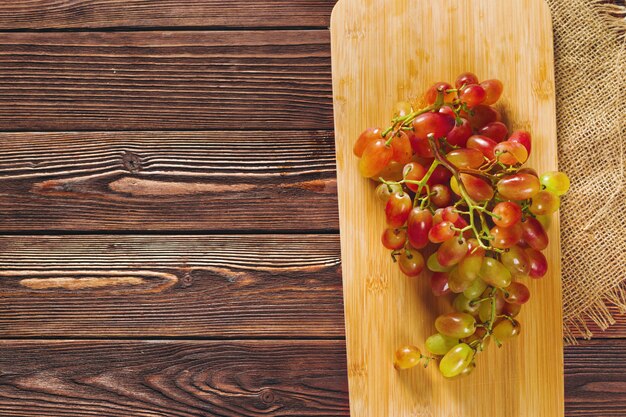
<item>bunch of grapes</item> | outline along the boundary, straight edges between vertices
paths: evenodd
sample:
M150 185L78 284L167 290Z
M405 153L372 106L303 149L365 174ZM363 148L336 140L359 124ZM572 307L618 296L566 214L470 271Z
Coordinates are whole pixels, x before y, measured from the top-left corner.
M438 332L426 339L425 346L429 354L425 355L415 346L404 346L395 353L394 363L396 369L406 369L436 360L443 375L449 378L470 374L475 367L475 355L484 350L491 340L499 346L518 335L522 327L516 318L531 295L524 280L541 278L547 273L548 264L542 252L548 245L547 229L551 215L559 209L560 199L569 189L569 179L563 172L547 172L540 176L532 169L523 167L531 151L531 134L521 130L510 133L495 105L503 91L503 84L495 79L480 82L474 73L462 73L453 86L444 81L430 87L424 95L425 107L417 110L408 102L398 103L395 116L387 129L369 128L361 134L354 146L362 176L380 181L375 193L385 205L387 226L382 235L382 244L391 251L391 256L405 275L415 278L426 268L431 271L430 283L434 296L451 296L452 312L439 316L434 323Z

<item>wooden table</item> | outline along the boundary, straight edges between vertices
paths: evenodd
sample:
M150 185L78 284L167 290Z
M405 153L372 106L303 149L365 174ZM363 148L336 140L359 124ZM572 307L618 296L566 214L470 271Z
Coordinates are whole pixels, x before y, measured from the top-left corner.
M343 323L332 113L328 22L334 0L165 1L131 0L33 0L0 3L0 275L0 416L344 416L349 414ZM620 416L626 414L626 326L618 325L595 340L565 349L567 416Z

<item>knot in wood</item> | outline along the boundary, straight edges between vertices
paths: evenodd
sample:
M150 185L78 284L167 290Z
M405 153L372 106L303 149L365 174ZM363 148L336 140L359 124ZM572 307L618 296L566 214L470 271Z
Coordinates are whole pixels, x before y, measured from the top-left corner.
M271 390L268 389L264 390L260 393L260 398L262 402L266 404L270 404L274 402L275 400L275 396Z
M142 167L142 163L141 159L139 155L133 152L125 151L122 157L122 163L125 169L132 173L135 173L140 171Z
M191 274L192 273L185 273L180 282L182 288L186 288L190 287L193 283L193 278Z

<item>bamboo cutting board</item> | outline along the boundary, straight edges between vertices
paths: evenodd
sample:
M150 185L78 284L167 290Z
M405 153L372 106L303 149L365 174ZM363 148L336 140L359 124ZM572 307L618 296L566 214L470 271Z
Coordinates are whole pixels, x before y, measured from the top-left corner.
M433 82L446 80L452 83L459 72L472 71L482 79L499 78L506 87L499 106L505 120L511 127L529 129L533 135L533 152L528 164L542 172L557 168L552 26L548 6L540 0L340 0L333 12L331 27L338 180L351 414L356 417L559 417L563 415L562 309L560 271L559 225L556 215L550 231L551 246L544 252L550 263L550 272L544 279L530 282L532 297L520 316L522 335L499 350L493 342L487 351L478 356L476 371L468 378L450 381L443 378L433 366L398 372L392 367L392 354L400 345L410 343L423 348L425 338L434 332L434 317L449 308L442 302L433 300L425 275L415 280L402 275L379 240L384 227L384 210L376 200L373 183L360 177L351 147L361 131L370 126L388 126L394 102L418 96Z

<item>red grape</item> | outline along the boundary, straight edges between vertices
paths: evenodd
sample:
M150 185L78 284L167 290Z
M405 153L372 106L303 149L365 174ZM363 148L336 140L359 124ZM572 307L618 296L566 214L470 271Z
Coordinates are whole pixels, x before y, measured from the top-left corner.
M363 131L355 143L353 149L354 154L358 157L361 157L366 148L370 143L382 138L382 130L379 128L369 128Z
M413 123L413 129L417 138L426 140L431 133L437 139L444 137L455 127L455 119L450 115L434 112L427 112L416 117Z
M445 185L441 184L435 184L431 189L432 196L431 194L430 200L435 206L440 207L444 207L450 204L452 198L452 194L450 188Z
M419 249L426 247L429 242L428 234L433 224L433 217L430 211L427 209L413 208L410 213L407 224L407 231L409 242L414 248Z
M452 173L442 165L438 165L435 169L431 175L427 183L431 187L437 184L447 184L452 176Z
M518 246L513 246L507 251L501 254L501 261L509 270L514 276L519 277L524 277L528 275L530 271L530 260L525 250Z
M494 150L494 154L498 155L499 161L507 165L512 165L523 164L528 158L528 153L526 149L522 144L514 142L508 141L498 143Z
M508 129L504 123L500 122L492 122L483 127L478 131L479 135L488 137L497 142L501 142L505 140L509 134Z
M385 209L387 224L391 227L397 228L403 226L407 220L413 206L413 203L408 193L398 192L392 195L387 202Z
M411 162L404 167L404 179L411 181L421 181L425 175L427 171L422 165L417 162ZM406 186L414 192L418 192L417 191L420 185L408 182L407 181Z
M491 185L484 180L476 176L468 174L460 174L461 180L470 197L477 201L483 201L490 200L494 196L494 191Z
M377 176L389 163L393 155L393 151L391 147L386 145L386 141L383 139L377 139L369 144L366 148L359 163L359 169L362 176L368 178Z
M519 282L512 282L510 286L505 289L505 301L508 303L521 305L526 303L530 298L530 292L528 288L523 284Z
M460 125L456 125L448 134L446 138L448 143L451 145L461 147L465 147L468 139L472 134L472 128L468 120L462 117Z
M455 93L445 93L445 91L453 89L452 85L446 82L439 82L432 85L426 92L424 97L426 102L430 105L434 104L437 98L438 92L444 92L444 102L449 103L453 101L455 97Z
M444 267L449 267L455 265L461 261L465 256L467 254L468 248L467 242L462 238L458 239L450 239L442 243L437 251L437 259L440 265Z
M477 135L473 135L468 139L467 144L467 148L474 149L480 151L484 156L490 160L493 160L495 157L494 150L498 143L491 139L485 136Z
M412 159L413 155L413 151L411 143L407 134L403 132L399 132L392 137L391 145L393 152L392 161L398 162L398 163L403 165L407 163Z
M496 79L489 79L491 80L486 80L480 83L485 91L486 95L483 104L488 105L492 105L496 103L499 99L503 91L503 86L502 82Z
M542 278L547 273L548 267L547 259L545 257L540 251L531 248L527 248L525 251L528 257L530 266L530 270L529 274L531 278Z
M447 221L443 221L435 225L431 228L428 234L429 240L434 243L441 243L450 239L454 237L455 233L452 229L453 223Z
M422 254L415 250L405 249L401 254L398 259L398 263L401 270L404 274L411 277L418 276L423 270L425 266L425 262Z
M458 76L455 82L455 86L458 90L459 89L464 86L467 86L473 84L478 84L479 81L477 76L473 73L469 72L464 72Z
M383 233L381 240L383 244L387 249L394 250L398 250L404 247L407 239L407 234L406 230L401 229L387 228Z
M499 202L494 208L492 212L500 218L493 217L493 220L496 225L503 227L510 227L517 223L521 220L522 216L522 210L518 203L512 202Z
M490 232L494 239L491 243L496 248L504 249L513 247L522 237L522 228L519 223L514 225L511 227L507 228L499 226L494 226Z
M477 130L487 125L487 124L501 120L501 116L499 112L495 109L493 107L482 104L475 106L472 110L472 114L468 116L468 119L472 128Z
M512 133L508 140L508 141L522 144L526 149L530 156L532 145L532 141L530 133L526 131L521 130L517 130Z
M543 250L547 248L548 244L548 236L540 222L534 218L530 217L521 222L522 232L522 237L525 242L532 248L536 250Z
M523 200L531 198L540 191L540 183L538 178L529 174L519 174L519 173L504 177L497 183L497 190L504 198L512 200Z
M467 86L461 90L460 99L461 102L466 104L468 107L472 108L482 103L486 96L485 90L480 85L476 84L472 84Z
M476 169L480 167L485 162L484 157L482 152L476 149L468 148L463 148L459 149L455 149L449 152L446 157L452 164L458 168L465 169Z
M431 289L434 295L438 297L451 293L448 284L448 273L444 272L434 272L430 278L430 283Z
M408 133L409 139L413 150L417 156L424 158L434 158L434 154L427 139L425 138L418 138L412 131Z

